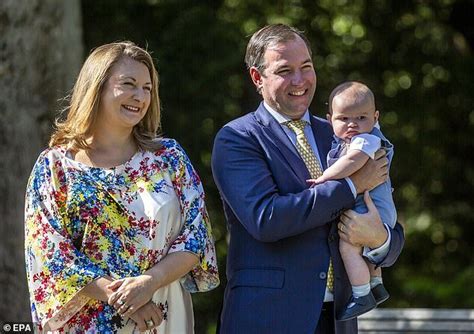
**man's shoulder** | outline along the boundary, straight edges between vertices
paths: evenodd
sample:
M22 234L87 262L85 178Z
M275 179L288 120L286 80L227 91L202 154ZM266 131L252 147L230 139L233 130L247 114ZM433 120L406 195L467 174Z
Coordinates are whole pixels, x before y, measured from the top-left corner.
M316 116L310 113L309 115L311 120L311 122L316 122L317 124L321 124L322 126L326 126L330 127L331 126L328 120L324 118L322 118L318 116Z
M329 121L326 119L310 114L311 123L314 129L315 128L319 133L323 132L324 134L325 135L329 135L332 139L333 130L331 125Z
M254 147L256 144L256 138L260 136L258 134L261 130L255 115L254 111L233 120L224 125L217 133L214 140L214 152L221 150L222 148L234 145L248 145Z
M218 132L228 132L226 131L236 132L241 134L245 134L254 133L258 130L259 126L258 118L256 116L256 111L254 111L246 114L230 121L223 126Z
M254 110L254 112L250 112L244 115L230 121L226 124L225 123L224 127L230 127L236 129L244 129L252 127L256 123L255 112Z

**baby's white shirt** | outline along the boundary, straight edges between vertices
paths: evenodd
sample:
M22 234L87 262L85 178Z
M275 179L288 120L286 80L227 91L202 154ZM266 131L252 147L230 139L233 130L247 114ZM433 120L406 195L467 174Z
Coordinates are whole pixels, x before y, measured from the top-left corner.
M373 160L375 156L375 152L381 147L381 139L377 136L367 133L362 133L364 134L359 134L351 138L351 141L348 146L348 151L353 149L361 151L368 155Z

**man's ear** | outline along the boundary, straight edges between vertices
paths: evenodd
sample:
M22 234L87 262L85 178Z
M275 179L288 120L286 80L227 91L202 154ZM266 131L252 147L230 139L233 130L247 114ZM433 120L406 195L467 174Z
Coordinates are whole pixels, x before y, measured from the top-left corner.
M249 70L251 78L258 91L260 92L263 83L262 78L262 76L258 69L256 67L252 66Z
M374 114L375 120L375 122L377 122L379 118L379 112L377 109Z
M326 115L326 119L332 124L331 119L331 114L327 113Z

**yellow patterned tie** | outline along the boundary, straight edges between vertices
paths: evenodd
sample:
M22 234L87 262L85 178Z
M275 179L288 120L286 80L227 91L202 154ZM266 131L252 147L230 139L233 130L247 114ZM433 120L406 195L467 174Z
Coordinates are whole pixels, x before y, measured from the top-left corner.
M285 123L296 135L296 147L298 152L300 156L304 162L309 172L311 177L315 179L322 175L323 172L321 166L308 141L304 132L304 128L308 123L303 120L294 120ZM330 260L327 276L327 286L332 293L334 281L333 268L331 259Z

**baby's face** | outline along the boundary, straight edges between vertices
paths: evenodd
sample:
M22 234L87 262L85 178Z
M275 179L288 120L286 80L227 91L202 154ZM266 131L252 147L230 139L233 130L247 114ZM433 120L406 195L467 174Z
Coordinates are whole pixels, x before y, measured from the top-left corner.
M333 100L332 108L333 112L332 115L328 115L328 119L331 123L335 134L337 137L342 139L346 142L350 142L351 138L356 135L363 133L369 133L373 128L378 119L378 112L375 108L374 104L367 100L357 104L352 104L341 97L337 97Z

